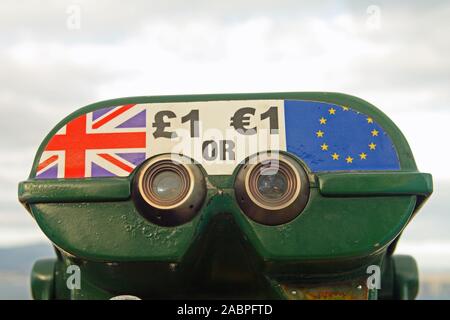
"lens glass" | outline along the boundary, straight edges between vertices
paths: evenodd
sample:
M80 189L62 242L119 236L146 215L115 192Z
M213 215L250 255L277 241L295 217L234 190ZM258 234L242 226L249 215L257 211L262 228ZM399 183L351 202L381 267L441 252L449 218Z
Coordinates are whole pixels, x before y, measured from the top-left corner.
M152 189L156 196L158 196L161 201L169 201L177 198L182 193L183 189L182 177L175 172L167 170L169 171L163 171L157 174L154 178L152 184Z
M279 170L272 170L270 171L265 171L258 177L257 182L257 186L258 190L263 197L270 201L278 200L286 193L288 186L287 177Z

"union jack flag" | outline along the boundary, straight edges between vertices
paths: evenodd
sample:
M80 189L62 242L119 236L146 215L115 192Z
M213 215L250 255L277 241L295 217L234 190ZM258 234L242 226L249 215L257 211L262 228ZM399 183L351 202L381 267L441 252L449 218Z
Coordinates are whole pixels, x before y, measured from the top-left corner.
M50 139L43 152L36 172L36 179L69 178L101 177L114 176L128 176L136 166L146 159L146 113L145 106L130 104L121 106L103 108L80 116L72 120L63 127Z

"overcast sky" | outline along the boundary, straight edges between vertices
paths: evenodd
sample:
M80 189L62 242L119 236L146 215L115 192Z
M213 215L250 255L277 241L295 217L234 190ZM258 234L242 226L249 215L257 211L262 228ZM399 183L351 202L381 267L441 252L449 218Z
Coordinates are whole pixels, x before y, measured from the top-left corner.
M450 255L449 218L438 216L439 208L448 207L447 199L450 176L450 153L447 143L450 118L450 1L320 1L238 1L107 1L73 1L1 0L0 7L0 144L3 151L0 163L0 247L43 239L34 223L17 201L17 181L27 179L35 151L47 132L67 114L89 103L123 96L173 94L285 91L336 91L356 95L376 105L391 117L405 134L411 146L420 170L434 175L437 192L428 205L436 211L425 208L404 237L404 250L419 250L416 244L421 242L425 254L437 243ZM432 234L425 244L416 234ZM440 228L440 233L429 229Z

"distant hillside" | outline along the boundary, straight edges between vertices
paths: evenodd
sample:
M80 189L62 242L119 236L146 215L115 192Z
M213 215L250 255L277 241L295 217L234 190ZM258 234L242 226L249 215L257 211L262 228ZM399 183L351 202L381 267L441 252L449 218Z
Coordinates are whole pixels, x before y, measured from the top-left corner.
M28 246L0 249L0 299L30 299L30 275L32 267L35 261L42 258L55 257L55 254L50 244L37 244Z
M22 272L29 272L34 262L38 259L42 258L55 257L55 254L51 245L42 243L42 244L9 248L0 248L0 271L12 271L21 273Z

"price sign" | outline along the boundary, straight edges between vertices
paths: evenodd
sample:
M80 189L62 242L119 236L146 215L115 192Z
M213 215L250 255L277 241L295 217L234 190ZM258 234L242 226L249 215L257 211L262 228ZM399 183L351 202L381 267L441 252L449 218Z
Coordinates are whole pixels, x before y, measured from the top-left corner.
M193 159L201 164L209 174L231 174L238 164L247 157L260 151L271 150L286 150L284 127L283 100L246 100L244 101L218 101L150 104L147 108L147 122L151 129L147 131L148 151L149 155L164 153L181 153Z

